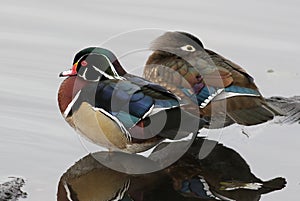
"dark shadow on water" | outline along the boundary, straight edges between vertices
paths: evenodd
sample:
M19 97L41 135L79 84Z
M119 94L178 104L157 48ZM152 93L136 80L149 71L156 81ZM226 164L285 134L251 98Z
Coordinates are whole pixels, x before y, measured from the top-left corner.
M124 157L124 153L118 153L98 152L93 154L95 157L90 154L84 157L71 167L61 177L58 185L57 200L62 201L70 200L74 201L97 200L102 201L111 200L134 201L154 201L205 200L230 200L247 201L260 200L261 195L284 188L286 183L284 178L275 178L268 181L263 181L255 176L251 171L246 161L235 151L221 144L217 144L208 156L202 159L198 158L200 149L204 141L208 141L201 138L197 138L192 145L186 154L175 163L167 168L153 173L134 175L123 173L110 169L98 162L95 158L105 156L116 157L120 154ZM134 161L145 160L145 158L141 159L136 155L125 154L129 161Z

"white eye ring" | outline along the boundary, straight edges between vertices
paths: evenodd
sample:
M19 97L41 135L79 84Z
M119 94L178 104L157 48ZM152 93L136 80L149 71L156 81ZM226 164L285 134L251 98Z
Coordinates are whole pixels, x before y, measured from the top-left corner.
M185 51L192 52L196 51L196 49L191 45L186 45L179 48Z

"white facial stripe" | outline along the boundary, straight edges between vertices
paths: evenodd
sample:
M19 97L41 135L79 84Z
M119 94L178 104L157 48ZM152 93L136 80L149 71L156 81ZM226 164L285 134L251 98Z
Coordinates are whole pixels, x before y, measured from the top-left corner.
M82 76L82 77L86 79L86 76L87 68L85 68L84 72Z
M86 68L85 67L83 74L83 75L78 74L78 76L84 79L84 80L88 80L86 76L86 73L88 69ZM100 80L100 77L98 77L98 79L94 80L90 80L88 81L92 81L96 82Z
M119 75L114 67L114 66L106 55L101 55L104 56L107 61L109 64L112 71L114 75L115 80L116 79L123 80L125 79Z
M106 60L109 64L112 71L114 75L113 76L108 74L94 66L93 67L93 68L104 76L109 79L113 79L124 80L126 79L124 78L119 75L114 67L114 66L106 55L101 54ZM86 71L85 69L84 75L82 76L85 80L86 79L85 75ZM89 55L100 55L100 54L92 53ZM84 57L85 56L87 55L85 55L81 57L78 61ZM98 81L100 78L97 80L94 81Z
M114 79L116 78L108 74L94 66L92 66L93 68L104 76L109 79Z

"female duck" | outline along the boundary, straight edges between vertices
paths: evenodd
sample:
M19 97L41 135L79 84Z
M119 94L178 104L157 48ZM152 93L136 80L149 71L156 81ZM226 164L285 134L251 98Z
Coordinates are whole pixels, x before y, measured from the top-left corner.
M276 115L281 114L268 104L262 96L254 82L254 80L243 68L214 52L205 48L200 40L196 37L188 33L182 32L167 32L153 41L151 49L155 52L149 57L144 70L145 78L166 88L182 98L188 100L196 105L193 109L198 108L201 117L211 118L215 119L212 127L223 127L235 123L246 125L253 125L265 122L272 119Z

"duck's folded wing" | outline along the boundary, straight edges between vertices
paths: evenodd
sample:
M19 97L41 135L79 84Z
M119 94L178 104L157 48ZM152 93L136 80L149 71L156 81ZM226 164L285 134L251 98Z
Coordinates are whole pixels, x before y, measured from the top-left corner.
M230 72L235 71L241 74L247 78L250 82L252 82L254 81L253 77L246 72L246 70L241 67L233 62L214 52L210 50L206 49L205 50L208 54L209 55L211 60L213 61L216 66L224 68L230 71Z
M264 100L263 100L259 97L252 97L242 96L240 97L235 97L227 99L227 107L226 109L228 114L227 115L235 122L242 125L246 125L247 126L260 124L268 121L273 119L276 114L277 116L278 112L277 111L267 105Z
M104 112L112 118L117 118L126 128L130 128L140 121L143 117L153 109L154 104L154 100L150 96L146 96L140 89L140 87L127 81L106 80L98 83L94 83L87 86L82 90L78 99L77 104L79 105L83 102L88 102L91 106Z
M182 127L181 122L184 121L190 123L193 119L194 127L190 128L196 131L201 125L197 117L182 114L180 103L174 95L161 87L154 87L155 85L149 85L139 86L127 80L106 80L95 84L90 84L81 91L79 96L73 109L76 109L76 105L80 106L80 103L85 102L89 103L96 110L106 115L116 122L122 129L131 133L133 138L140 139L148 138L160 134L164 137L168 137L168 131L170 139L176 137L170 133L177 130Z
M232 96L234 97L229 97L225 99L218 99L218 97L213 101L206 107L201 110L201 114L210 121L210 128L220 128L225 127L234 123L236 123L247 126L260 124L268 121L273 119L275 115L279 115L279 113L275 108L271 107L267 104L263 98L255 96Z

